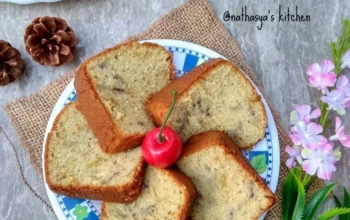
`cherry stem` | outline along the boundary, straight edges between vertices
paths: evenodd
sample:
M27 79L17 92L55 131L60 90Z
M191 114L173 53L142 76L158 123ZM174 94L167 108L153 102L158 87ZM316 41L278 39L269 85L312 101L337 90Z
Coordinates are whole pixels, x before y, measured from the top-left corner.
M158 137L158 141L159 139L160 143L163 143L164 141L164 136L163 138L162 133L167 122L172 112L176 102L177 96L177 92L176 90L172 90L173 100L173 101L167 113L165 120L164 120L160 129L160 130Z

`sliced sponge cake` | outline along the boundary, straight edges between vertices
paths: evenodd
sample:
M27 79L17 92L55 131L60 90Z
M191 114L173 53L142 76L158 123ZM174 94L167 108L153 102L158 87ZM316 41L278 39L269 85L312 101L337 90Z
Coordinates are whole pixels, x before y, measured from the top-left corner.
M196 194L195 189L190 179L179 171L172 169L160 169L149 166L146 170L142 192L139 198L133 204L125 204L103 203L101 220L178 220L185 220L189 216Z
M191 178L197 189L198 195L191 217L194 220L213 220L226 219L245 220L256 219L275 203L275 196L264 183L260 177L245 159L237 147L225 133L212 131L196 135L190 138L188 142L185 144L183 153L177 163L179 169Z
M87 122L82 114L77 108L78 103L71 103L63 109L56 119L52 129L48 136L46 143L45 156L45 173L46 181L50 189L55 192L66 196L116 202L130 203L136 199L140 193L142 188L142 178L144 173L145 163L141 153L140 147L134 149L130 151L112 155L106 154L102 152L95 137L89 128Z
M213 130L225 131L239 147L247 149L253 146L264 137L267 121L265 109L260 97L251 83L241 71L230 62L222 59L213 59L202 64L180 78L172 82L159 92L153 95L148 101L146 107L149 114L158 126L163 122L167 111L172 101L171 90L176 89L179 95L173 112L169 120L168 125L178 132L185 142L191 136L198 133Z
M146 113L144 106L146 100L149 95L159 91L162 88L167 85L174 76L174 68L172 62L172 55L162 47L156 44L131 42L132 43L122 44L107 50L89 59L80 67L75 80L75 87L77 91L77 98L81 105L81 110L85 116L93 132L97 138L103 151L109 153L114 153L128 150L140 145L144 136L149 130L154 128L154 125Z

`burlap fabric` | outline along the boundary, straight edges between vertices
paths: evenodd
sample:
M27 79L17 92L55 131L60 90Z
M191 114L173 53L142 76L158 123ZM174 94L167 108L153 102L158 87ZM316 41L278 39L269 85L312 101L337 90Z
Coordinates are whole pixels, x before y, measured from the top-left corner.
M127 41L134 40L157 39L176 39L195 43L211 49L223 55L241 68L259 88L267 100L268 99L263 88L258 81L252 69L245 60L237 44L230 34L216 16L213 10L207 0L190 0L169 13L150 26L146 31L128 39ZM29 155L31 163L41 176L42 174L42 166L41 162L42 148L42 144L47 123L51 112L59 96L67 84L73 77L75 71L71 71L58 80L54 82L35 95L9 103L5 107L6 112L11 119L23 146ZM281 185L288 171L284 164L287 158L284 149L286 145L293 145L288 134L281 124L277 112L269 101L277 127L281 151L281 166L278 189L277 191L278 201L276 205L268 214L266 219L280 219L281 207ZM318 188L322 183L317 183L314 188Z

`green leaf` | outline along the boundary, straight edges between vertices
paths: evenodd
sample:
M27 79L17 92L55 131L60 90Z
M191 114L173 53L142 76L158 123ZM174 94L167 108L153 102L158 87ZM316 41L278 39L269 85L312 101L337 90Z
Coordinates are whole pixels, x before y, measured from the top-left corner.
M332 59L335 60L336 56L336 47L335 49L336 46L334 42L333 41L330 45L331 49Z
M344 194L344 200L343 207L346 208L350 208L350 197L348 192L345 187L343 188ZM349 213L347 214L343 214L339 216L339 220L350 220L350 215Z
M252 158L251 163L251 164L258 173L260 174L265 172L267 167L266 161L267 159L265 154L262 154L258 155Z
M292 220L301 220L302 218L305 206L305 193L303 185L299 178L292 172L291 173L294 178L295 183L297 188L298 193L297 194L297 198L294 209L292 217Z
M302 174L302 168L300 167L295 167L297 168L293 169L293 172L296 177L300 180L301 180Z
M342 29L343 35L344 37L347 31L347 20L344 19L342 25Z
M350 213L350 208L335 208L327 211L317 218L317 220L328 220L333 218L337 216L338 215L349 213Z
M350 34L350 21L345 19L344 20L347 24L347 36L349 36Z
M342 205L340 201L335 195L333 196L337 207L340 208L350 208L350 205L348 204L350 199L350 197L348 193L348 192L344 186L344 205ZM350 220L350 213L346 213L348 214L340 214L339 216L339 220Z
M289 220L292 218L293 210L294 209L297 195L297 189L292 172L295 172L296 167L295 169L290 170L288 175L284 181L283 186L282 197L282 219L285 220Z
M342 29L344 38L345 37L347 37L349 33L349 24L348 20L344 19L343 22Z
M342 205L339 199L334 195L333 197L335 201L337 208L341 208L342 206Z
M332 184L327 186L317 191L311 198L306 205L304 213L304 219L307 220L312 220L316 212L322 203L333 189L336 185L337 184Z
M308 174L305 174L303 178L302 177L302 182L305 187L310 181L312 176Z
M350 197L348 192L344 186L344 202L343 206L349 208L350 208Z
M342 208L342 205L339 199L334 195L333 197L335 201L337 209L338 208ZM347 215L350 215L348 214L343 214L338 216L339 220L348 220L348 219Z
M306 193L307 193L309 189L314 182L317 178L317 176L312 176L308 182L309 183L305 184L304 188Z
M330 47L332 56L332 59L335 66L335 70L333 71L337 74L338 78L342 72L342 69L340 68L341 64L341 61L343 56L350 47L350 24L349 20L343 20L342 27L342 35L338 37L337 41L331 43Z

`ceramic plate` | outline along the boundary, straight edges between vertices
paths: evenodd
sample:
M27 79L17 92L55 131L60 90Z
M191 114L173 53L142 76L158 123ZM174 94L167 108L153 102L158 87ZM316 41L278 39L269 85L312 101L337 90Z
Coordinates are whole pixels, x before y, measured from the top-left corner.
M278 136L275 123L270 110L264 98L261 98L264 104L267 112L268 120L268 126L267 126L264 139L254 146L252 150L243 152L245 156L248 160L261 176L265 182L274 193L276 190L279 174L280 162L280 156ZM198 65L212 58L224 57L213 51L195 44L176 40L149 40L149 42L154 42L164 47L173 54L173 61L176 68L176 77L179 78ZM53 193L46 184L47 193L53 208L59 220L95 220L100 218L101 202L97 201L82 199L74 199ZM75 100L76 98L76 93L73 82L72 80L63 92L57 102L50 117L45 134L44 147L45 145L47 135L51 128L56 117L65 105ZM262 94L258 91L260 95Z

